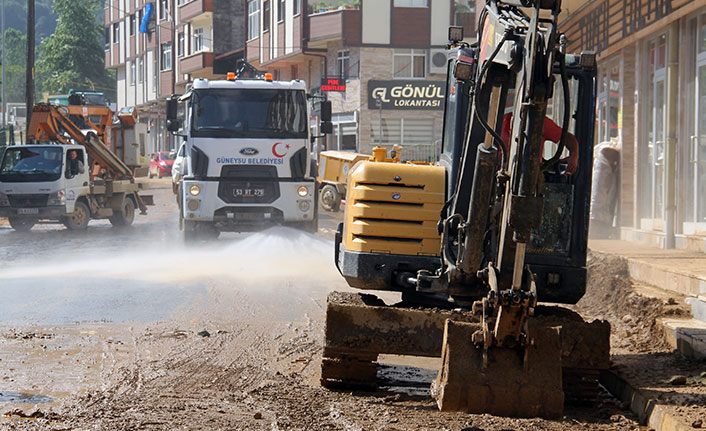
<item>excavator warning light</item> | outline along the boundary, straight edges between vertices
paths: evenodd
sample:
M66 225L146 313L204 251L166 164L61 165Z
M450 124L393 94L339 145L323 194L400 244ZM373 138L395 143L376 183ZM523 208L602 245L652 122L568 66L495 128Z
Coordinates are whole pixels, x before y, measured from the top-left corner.
M464 31L463 27L457 26L450 26L448 32L448 38L450 42L458 42L463 40L464 35Z
M235 81L236 77L234 72L228 72L227 75L227 80L230 81Z
M265 76L265 80L269 82L271 82L273 81L273 77L272 73L266 73Z
M595 51L582 51L580 55L580 64L582 68L589 69L594 68L596 64L596 55Z

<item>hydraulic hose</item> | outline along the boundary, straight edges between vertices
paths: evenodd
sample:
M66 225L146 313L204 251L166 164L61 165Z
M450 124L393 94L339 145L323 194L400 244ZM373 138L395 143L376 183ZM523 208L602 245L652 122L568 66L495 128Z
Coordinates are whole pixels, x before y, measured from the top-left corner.
M504 44L509 38L511 33L506 31L498 44L488 59L485 61L475 85L475 95L474 100L475 116L487 132L493 137L497 147L501 150L502 156L502 166L504 167L506 163L508 155L508 150L500 135L487 123L487 120L480 115L480 106L479 97L481 83L489 69L489 66L497 55Z

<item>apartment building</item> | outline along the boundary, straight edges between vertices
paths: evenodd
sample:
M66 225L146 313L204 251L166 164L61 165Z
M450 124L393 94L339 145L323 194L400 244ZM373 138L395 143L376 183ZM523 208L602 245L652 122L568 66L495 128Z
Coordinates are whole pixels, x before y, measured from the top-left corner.
M248 0L247 5L247 28L246 59L258 68L274 73L276 79L301 79L306 81L312 94L324 95L333 105L334 134L326 139L326 148L369 153L375 145L403 144L405 158L435 158L435 144L441 136L448 27L456 20L453 0L367 0L344 2L306 2L302 0ZM474 25L474 19L466 12L462 17L469 27Z
M176 145L166 133L164 101L170 94L183 92L185 84L198 77L221 78L229 71L234 71L238 60L244 58L259 69L272 72L277 80L302 79L307 83L312 94L328 98L333 102L335 132L324 141L324 148L370 152L373 146L403 144L407 158L433 159L436 155L436 143L441 137L448 25L459 23L465 26L467 34L474 34L475 18L473 2L448 0L352 0L348 2L318 2L301 0L107 0L105 8L106 38L106 67L117 69L118 91L118 108L134 106L140 120L146 127L146 152L172 148ZM317 121L313 117L312 124L315 134Z
M142 130L138 132L140 151L146 155L153 152L174 149L178 143L166 132L165 99L173 94L184 92L185 84L198 77L213 78L223 76L228 70L233 70L237 61L244 56L245 28L245 1L218 0L105 0L104 5L105 21L105 67L117 70L117 108L134 107L137 113L139 126Z
M586 1L572 0L572 13L564 19L563 31L568 35L570 50L592 49L598 52L599 76L598 81L597 142L613 142L620 151L619 205L615 223L617 235L624 239L662 246L706 250L706 218L706 0L600 0Z

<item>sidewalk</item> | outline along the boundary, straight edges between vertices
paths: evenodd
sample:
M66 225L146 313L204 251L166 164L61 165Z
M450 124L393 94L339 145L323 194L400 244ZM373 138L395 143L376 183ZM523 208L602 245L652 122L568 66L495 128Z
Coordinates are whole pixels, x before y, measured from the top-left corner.
M614 240L591 240L588 247L592 252L620 256L627 260L629 274L635 282L653 287L658 291L676 296L678 301L684 301L691 306L693 319L662 318L660 322L668 342L686 356L706 358L706 253L681 250L666 250L626 241Z

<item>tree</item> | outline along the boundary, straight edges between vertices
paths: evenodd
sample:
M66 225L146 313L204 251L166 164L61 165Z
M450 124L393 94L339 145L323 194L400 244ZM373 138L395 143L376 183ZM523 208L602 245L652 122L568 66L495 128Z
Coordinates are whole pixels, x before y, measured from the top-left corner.
M104 30L103 25L96 20L98 0L54 0L53 11L58 17L55 33L42 41L39 52L39 60L37 64L37 83L41 92L53 94L66 94L71 89L75 89L103 91L109 99L115 96L115 81L106 70L104 64L104 50L103 46Z
M7 28L5 32L6 44L7 51L5 55L6 67L6 78L5 89L8 102L24 102L25 98L25 74L26 52L26 36L19 31L13 28Z

